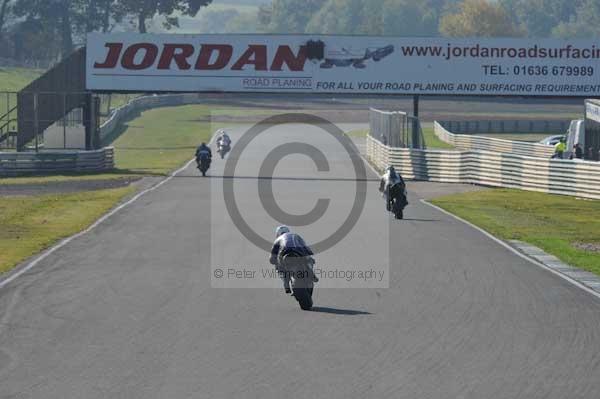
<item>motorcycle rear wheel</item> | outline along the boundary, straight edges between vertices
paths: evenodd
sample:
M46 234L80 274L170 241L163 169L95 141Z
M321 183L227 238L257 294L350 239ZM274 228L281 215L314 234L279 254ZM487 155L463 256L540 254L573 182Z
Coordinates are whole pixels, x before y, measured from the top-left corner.
M302 310L306 310L307 311L312 309L313 303L310 291L312 290L307 288L301 287L303 288L294 288L294 296L298 302Z

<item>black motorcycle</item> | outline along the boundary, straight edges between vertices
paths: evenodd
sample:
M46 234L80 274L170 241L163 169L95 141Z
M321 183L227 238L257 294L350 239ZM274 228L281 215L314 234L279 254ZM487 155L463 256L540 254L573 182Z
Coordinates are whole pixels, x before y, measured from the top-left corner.
M310 257L300 257L286 256L283 261L283 272L287 274L290 279L292 294L298 302L302 310L311 310L313 306L313 301L312 297L315 283L313 279L314 275L313 267L315 261Z
M202 174L203 177L206 177L206 173L209 169L211 164L211 157L203 154L201 154L196 157L197 167Z
M387 210L392 212L395 216L396 219L403 219L403 210L408 204L406 193L406 186L402 183L396 183L389 187L388 195L388 199Z

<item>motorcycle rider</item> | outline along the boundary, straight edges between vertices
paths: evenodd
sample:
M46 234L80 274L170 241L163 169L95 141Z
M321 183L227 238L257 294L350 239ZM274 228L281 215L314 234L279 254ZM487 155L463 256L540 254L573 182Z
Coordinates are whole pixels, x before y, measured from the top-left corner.
M290 262L289 258L306 258L309 263L308 269L312 275L313 282L318 282L319 280L314 273L313 267L315 263L312 257L315 254L305 242L300 235L291 232L288 226L279 226L276 230L276 237L271 252L270 263L275 266L283 282L285 292L289 294L291 293L289 272L286 271L286 262Z
M225 130L221 130L220 133L219 137L217 139L217 145L219 146L223 145L225 147L229 147L231 144L231 140L229 136L226 132Z
M202 161L203 160L207 160L208 162L209 167L212 160L212 152L210 148L205 144L207 143L202 142L196 151L196 161L199 168Z
M382 194L386 202L386 209L390 212L393 198L390 198L389 191L392 186L396 184L402 184L404 194L406 198L406 185L401 175L395 171L394 165L391 165L386 168L386 172L381 177L379 190Z

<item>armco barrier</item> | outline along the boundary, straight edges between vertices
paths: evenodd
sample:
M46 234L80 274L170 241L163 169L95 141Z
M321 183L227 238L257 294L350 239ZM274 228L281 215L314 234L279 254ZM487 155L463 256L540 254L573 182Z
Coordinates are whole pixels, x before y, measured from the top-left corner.
M433 150L418 150L389 147L371 137L367 137L367 158L380 170L391 164L404 176L410 179L443 182L477 184L490 186L511 188L595 199L600 199L600 163L580 161L545 159L512 154L477 150L459 151Z
M80 172L98 172L110 170L114 168L114 150L111 146L102 149L93 151L63 151L41 152L37 153L33 152L4 152L0 153L0 176L13 176L28 173L35 173Z
M472 135L456 134L449 131L440 123L436 121L434 124L434 131L437 137L441 140L452 145L461 150L476 150L500 152L532 157L549 158L554 154L554 148L540 143L532 143L477 136Z
M550 135L555 135L564 134L570 125L570 120L504 120L491 120L471 120L449 121L438 121L441 125L449 131L460 134L507 133L534 133Z

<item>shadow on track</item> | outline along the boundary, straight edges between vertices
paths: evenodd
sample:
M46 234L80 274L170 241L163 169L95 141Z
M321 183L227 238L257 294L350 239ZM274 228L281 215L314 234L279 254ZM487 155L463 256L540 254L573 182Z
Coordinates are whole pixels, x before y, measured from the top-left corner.
M341 309L326 307L313 307L311 312L324 313L343 315L370 315L373 313L368 312L355 310L345 309Z

